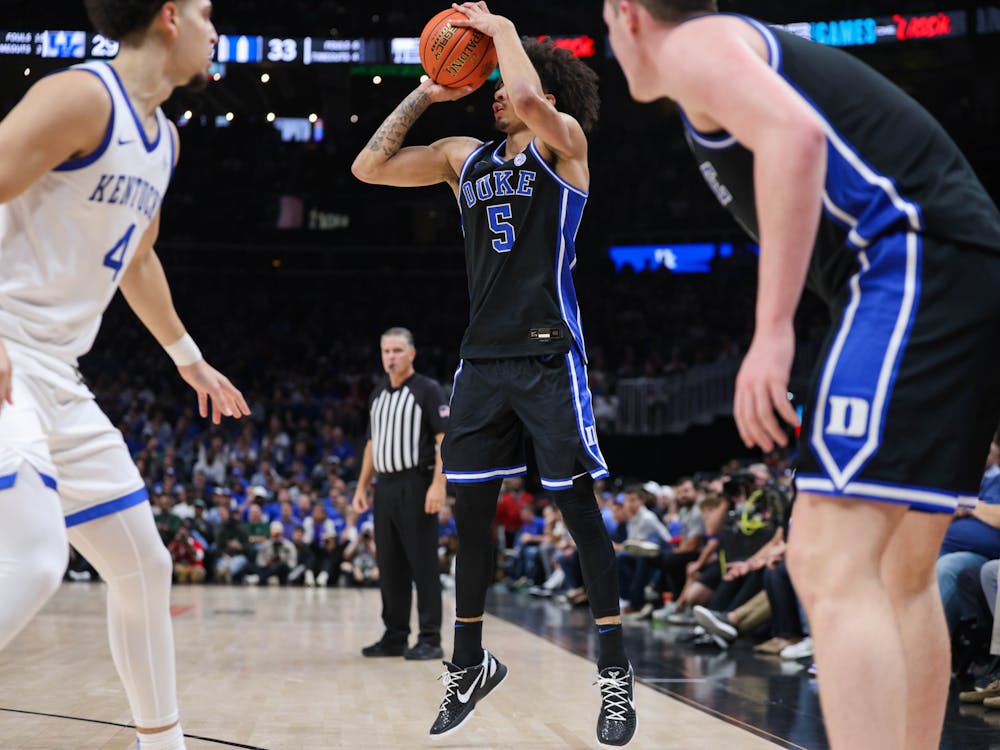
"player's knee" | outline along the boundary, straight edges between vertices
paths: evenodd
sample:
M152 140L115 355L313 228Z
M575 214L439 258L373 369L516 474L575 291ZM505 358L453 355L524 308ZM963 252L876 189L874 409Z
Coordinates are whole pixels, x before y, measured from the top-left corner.
M22 576L26 583L41 597L47 598L53 594L59 586L67 569L69 558L69 551L68 544L63 540L56 538L39 544L35 548L30 561L26 561L23 567Z
M163 545L155 545L147 554L143 555L140 561L143 577L149 582L168 587L171 581L173 570L173 564L170 554Z
M824 563L821 555L815 547L801 542L796 542L794 535L788 545L786 556L786 565L795 590L797 594L808 609L823 589L823 577Z

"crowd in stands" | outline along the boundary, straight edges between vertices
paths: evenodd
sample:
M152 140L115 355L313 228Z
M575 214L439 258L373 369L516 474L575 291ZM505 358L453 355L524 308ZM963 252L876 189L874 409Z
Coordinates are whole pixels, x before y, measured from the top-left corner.
M675 641L699 648L726 650L739 639L752 641L754 653L790 660L810 659L814 651L807 621L784 563L794 492L790 459L772 453L768 463L741 465L735 461L716 472L685 477L668 486L650 482L628 484L615 488L598 482L598 500L617 553L623 619L630 624L684 628ZM959 699L1000 709L1000 645L994 638L1000 552L1000 432L991 444L975 510L960 510L948 530L937 563L938 579L953 643L953 671L960 684L972 686ZM498 508L499 535L506 586L510 589L581 605L587 602L572 544L555 508L524 490L520 480L507 480Z
M126 312L119 308L109 315L113 336L106 336L83 366L105 411L121 431L148 486L157 526L174 560L176 582L324 586L370 586L378 582L371 513L357 514L350 506L363 435L367 396L377 376L374 342L338 342L325 354L308 320L299 326L300 336L287 325L263 327L257 340L242 334L236 347L227 337L255 319L249 314L223 321L206 351L217 345L226 364L250 366L247 375L253 416L215 428L195 415L193 400L147 334L118 318ZM717 471L684 477L667 486L651 482L598 482L594 488L617 554L623 615L630 624L682 627L693 648L727 648L738 639L754 639L754 651L799 660L812 656L808 627L783 561L793 498L791 457L776 452L761 463L730 463ZM1000 559L1000 435L993 443L976 510L958 513L943 543L937 574L954 643L956 674L979 682L962 700L1000 703L1000 662L989 656ZM497 505L497 581L514 590L582 605L587 601L576 550L556 507L520 479L505 480ZM450 586L457 540L450 506L439 515L441 575ZM83 559L74 557L67 575L77 580L95 575ZM430 362L447 358L447 347L430 345ZM302 368L302 353L332 367ZM104 365L115 360L128 363L118 370ZM258 355L267 366L254 370ZM267 340L276 347L266 359ZM645 284L651 273L635 276Z

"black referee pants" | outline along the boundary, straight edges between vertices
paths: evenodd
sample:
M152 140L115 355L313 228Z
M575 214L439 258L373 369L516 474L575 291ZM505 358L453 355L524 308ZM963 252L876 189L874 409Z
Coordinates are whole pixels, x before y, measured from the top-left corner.
M382 617L385 627L385 640L391 643L406 643L410 632L410 615L412 599L412 584L416 583L419 624L419 641L438 647L441 641L442 604L438 560L438 516L424 512L425 498L432 477L427 471L409 470L379 476L375 486L374 503L374 527L377 561L379 566L382 603Z

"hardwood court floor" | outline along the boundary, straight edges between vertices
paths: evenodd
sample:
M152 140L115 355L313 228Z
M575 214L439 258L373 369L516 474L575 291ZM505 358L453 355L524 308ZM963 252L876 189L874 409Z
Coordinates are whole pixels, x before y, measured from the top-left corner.
M593 730L598 702L593 664L550 641L493 616L488 620L487 642L511 669L507 682L479 707L473 720L455 737L432 743L426 734L441 698L440 663L362 659L358 649L381 635L377 590L203 587L176 587L173 594L180 703L189 750L223 750L230 747L281 750L456 748L531 750L598 747ZM103 584L67 584L0 657L0 750L127 750L135 747L128 708L110 658L106 639ZM773 750L777 745L638 683L639 734L629 747L638 750ZM445 623L453 617L452 599L446 594Z

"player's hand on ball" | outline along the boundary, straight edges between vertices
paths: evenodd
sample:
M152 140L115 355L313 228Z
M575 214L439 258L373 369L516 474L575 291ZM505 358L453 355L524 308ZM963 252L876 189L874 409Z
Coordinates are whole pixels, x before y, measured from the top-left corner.
M464 86L456 88L449 88L436 83L429 78L420 84L419 88L435 103L440 102L453 101L469 95L480 86Z
M489 10L485 2L467 2L463 3L452 3L452 8L464 14L468 18L464 20L457 19L450 22L453 26L473 28L488 36L493 37L500 33L506 28L512 28L513 24L507 18L492 14Z

